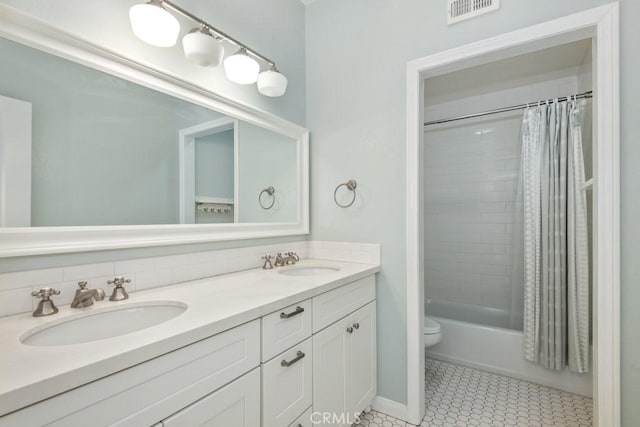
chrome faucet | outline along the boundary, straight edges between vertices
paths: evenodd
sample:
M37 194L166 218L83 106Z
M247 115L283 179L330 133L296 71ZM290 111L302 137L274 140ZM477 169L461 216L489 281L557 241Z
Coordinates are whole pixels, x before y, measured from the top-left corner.
M105 295L104 290L100 288L92 289L87 289L87 282L85 281L78 282L79 289L77 289L73 300L71 304L71 308L82 308L87 307L93 305L96 300L100 301L104 299Z
M278 253L275 259L275 266L278 267L288 265L293 265L300 260L299 256L296 253L292 252L286 252L283 257L282 253Z
M50 298L53 295L59 295L60 291L56 289L50 288L41 288L40 290L31 292L31 296L43 298L39 302L36 310L32 313L33 317L41 317L56 314L58 310L54 303Z
M108 280L106 284L112 284L115 286L112 294L109 299L111 301L120 301L125 300L129 298L128 292L124 289L123 285L126 283L130 283L132 279L126 279L123 277L116 277L112 280Z

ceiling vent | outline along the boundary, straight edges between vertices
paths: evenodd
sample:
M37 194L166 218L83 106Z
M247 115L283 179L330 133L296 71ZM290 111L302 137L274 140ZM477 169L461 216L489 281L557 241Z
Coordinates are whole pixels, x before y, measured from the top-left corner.
M448 6L448 19L447 21L449 25L468 19L499 9L500 5L500 0L447 0Z

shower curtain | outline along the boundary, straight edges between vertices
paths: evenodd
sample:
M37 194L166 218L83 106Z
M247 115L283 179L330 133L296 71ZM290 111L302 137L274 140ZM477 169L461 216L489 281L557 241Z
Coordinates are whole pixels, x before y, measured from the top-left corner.
M514 246L514 257L521 257L513 265L525 263L520 281L524 280L524 355L526 359L552 369L560 370L567 366L574 372L587 372L589 368L589 284L587 204L584 188L585 178L582 141L582 125L586 105L584 100L556 101L526 109L523 117L520 183L518 199L522 200L522 217L516 221L514 232L522 237L520 244Z

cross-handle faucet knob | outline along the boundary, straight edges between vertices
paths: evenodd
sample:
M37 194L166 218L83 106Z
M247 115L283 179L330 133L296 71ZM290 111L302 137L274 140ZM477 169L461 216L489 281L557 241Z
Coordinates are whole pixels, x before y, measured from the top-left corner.
M31 293L32 296L41 298L36 309L32 314L35 317L41 317L56 314L58 310L54 303L50 298L53 295L59 295L60 291L56 289L46 287L39 290Z
M59 295L60 291L56 289L52 288L45 287L37 291L34 291L30 294L35 297L39 297L43 299L43 300L47 300L53 295Z
M273 269L273 266L271 260L273 258L272 255L268 254L267 254L263 256L262 257L261 259L265 260L265 262L262 268L263 269Z
M107 281L107 284L112 284L115 286L112 294L109 299L111 301L118 301L125 300L129 298L128 294L124 288L123 285L131 282L131 279L126 279L123 277L116 277L113 279Z

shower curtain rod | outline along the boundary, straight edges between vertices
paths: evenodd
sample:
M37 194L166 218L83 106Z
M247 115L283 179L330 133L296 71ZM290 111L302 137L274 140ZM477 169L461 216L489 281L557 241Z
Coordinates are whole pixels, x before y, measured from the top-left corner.
M512 111L526 108L530 106L534 106L544 102L554 101L556 99L560 102L569 100L570 99L585 99L592 98L592 91L588 91L583 93L572 96L556 98L547 100L543 100L514 106L497 109L476 113L460 116L426 122L423 124L426 126L451 122L466 119L480 117L488 115Z

